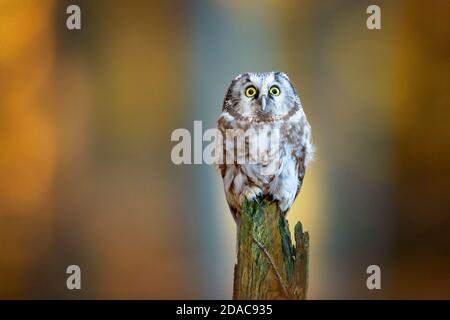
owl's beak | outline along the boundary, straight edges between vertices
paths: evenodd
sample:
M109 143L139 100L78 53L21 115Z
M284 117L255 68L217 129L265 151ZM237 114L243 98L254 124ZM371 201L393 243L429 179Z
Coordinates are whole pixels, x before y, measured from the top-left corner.
M267 101L267 97L266 95L262 95L260 99L261 99L260 106L261 104L262 111L264 111L266 107Z

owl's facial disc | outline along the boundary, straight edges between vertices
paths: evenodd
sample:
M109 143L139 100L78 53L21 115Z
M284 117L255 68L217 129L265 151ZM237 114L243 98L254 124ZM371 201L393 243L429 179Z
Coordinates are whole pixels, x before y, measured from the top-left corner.
M299 105L298 97L289 80L285 74L278 72L269 72L267 73L249 73L241 74L233 80L226 97L227 102L226 107L245 117L260 117L265 120L268 116L281 116L288 113Z

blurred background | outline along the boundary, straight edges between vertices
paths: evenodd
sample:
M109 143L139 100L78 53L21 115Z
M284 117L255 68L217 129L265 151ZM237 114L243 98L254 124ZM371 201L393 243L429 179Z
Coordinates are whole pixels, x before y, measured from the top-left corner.
M446 1L315 1L311 0L109 1L0 0L0 298L125 299L204 298L231 298L235 247L235 227L224 198L220 176L208 165L174 165L170 159L172 130L183 127L193 132L193 120L203 120L203 130L214 127L229 81L241 72L280 70L288 74L300 93L317 148L317 158L308 171L301 192L289 216L291 228L300 219L311 236L310 299L450 298L450 89L450 3ZM69 291L66 287L66 268L73 263L82 269L82 291ZM66 26L68 4L79 4L82 15L82 31L69 31ZM366 268L373 263L382 267L381 290L368 291ZM366 9L371 3L381 6L382 30L368 30Z

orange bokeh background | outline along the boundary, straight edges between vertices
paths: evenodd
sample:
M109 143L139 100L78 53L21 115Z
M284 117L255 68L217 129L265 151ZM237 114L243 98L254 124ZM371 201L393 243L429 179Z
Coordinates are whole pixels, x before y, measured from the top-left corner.
M203 121L203 129L214 126L229 80L241 72L279 70L286 72L298 89L313 130L318 156L306 175L303 189L288 218L292 227L299 218L311 235L310 298L446 298L450 298L450 205L449 101L450 29L448 1L375 1L382 9L382 30L366 29L367 1L239 1L235 0L195 1L102 1L0 0L0 298L157 298L231 298L235 242L234 223L228 211L218 174L208 165L174 165L170 159L172 130L183 127L192 131L194 119ZM82 267L82 291L67 291L65 267L73 263ZM66 28L66 6L78 3L82 12L82 30L72 32ZM366 267L371 264L379 264L383 273L380 292L366 289Z

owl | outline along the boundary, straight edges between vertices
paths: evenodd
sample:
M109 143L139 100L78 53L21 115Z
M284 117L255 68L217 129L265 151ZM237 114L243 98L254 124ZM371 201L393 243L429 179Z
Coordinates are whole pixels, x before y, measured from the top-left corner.
M254 200L267 196L278 202L280 209L285 216L293 204L301 188L307 166L313 158L314 148L312 141L311 130L299 98L294 87L286 74L282 72L269 72L265 73L247 73L237 76L230 84L223 103L222 112L217 121L218 135L221 139L216 139L216 155L221 155L217 159L216 166L223 180L223 184L227 201L235 221L239 221L245 199Z

